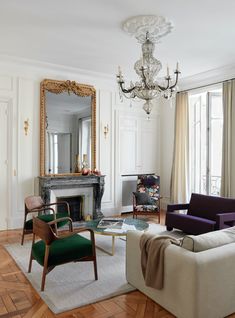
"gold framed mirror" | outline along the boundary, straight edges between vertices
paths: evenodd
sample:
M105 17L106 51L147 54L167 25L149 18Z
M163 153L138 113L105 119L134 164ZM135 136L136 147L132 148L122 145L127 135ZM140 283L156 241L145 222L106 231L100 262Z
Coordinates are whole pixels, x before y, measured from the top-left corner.
M78 83L74 81L65 81L46 79L40 83L40 176L55 175L61 175L76 174L80 172L82 164L86 164L87 168L96 169L96 89L92 86Z

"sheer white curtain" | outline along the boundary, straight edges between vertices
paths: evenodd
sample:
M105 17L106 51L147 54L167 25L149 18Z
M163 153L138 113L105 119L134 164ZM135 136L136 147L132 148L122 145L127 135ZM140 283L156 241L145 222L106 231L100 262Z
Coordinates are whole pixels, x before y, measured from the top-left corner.
M178 203L183 203L188 202L189 196L189 126L188 103L188 92L177 93L176 99L175 120L175 132L174 147L173 160L171 180L171 202Z
M224 114L223 135L223 141L222 164L222 168L221 189L221 195L227 197L235 197L235 80L231 80L223 83L223 110Z

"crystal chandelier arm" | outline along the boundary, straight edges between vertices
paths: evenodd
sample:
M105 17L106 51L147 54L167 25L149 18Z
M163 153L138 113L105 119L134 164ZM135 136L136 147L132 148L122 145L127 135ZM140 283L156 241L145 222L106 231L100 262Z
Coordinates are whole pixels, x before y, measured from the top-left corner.
M165 91L169 89L171 90L175 88L178 82L178 77L181 72L178 70L177 70L173 73L176 74L175 81L175 83L174 84L170 86L170 83L171 77L169 76L166 77L167 82L167 86L165 87L164 87L160 85L157 86L163 91Z
M118 81L118 83L123 93L131 93L136 87L135 86L128 89L124 88L123 84L124 86L124 81Z
M176 74L176 77L174 85L173 85L168 88L172 89L175 88L178 82L178 76L181 72L178 70L177 69L174 73Z
M167 82L167 86L165 87L162 86L158 84L159 89L162 91L164 91L168 89L170 85L170 83L171 77L169 76L165 78Z

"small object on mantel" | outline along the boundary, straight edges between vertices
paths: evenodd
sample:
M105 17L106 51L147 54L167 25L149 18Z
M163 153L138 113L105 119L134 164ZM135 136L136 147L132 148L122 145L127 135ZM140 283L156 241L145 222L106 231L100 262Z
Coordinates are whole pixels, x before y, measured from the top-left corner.
M101 176L101 171L97 170L96 168L93 170L87 168L83 168L81 171L82 175L89 175L87 176L92 175Z
M94 175L100 176L101 175L101 171L100 171L95 168L92 172Z
M75 173L80 173L81 171L80 161L80 157L79 154L76 154L75 161Z
M90 173L90 169L84 168L82 170L82 175L89 175Z
M91 215L89 214L87 214L85 218L85 221L90 221L91 219Z

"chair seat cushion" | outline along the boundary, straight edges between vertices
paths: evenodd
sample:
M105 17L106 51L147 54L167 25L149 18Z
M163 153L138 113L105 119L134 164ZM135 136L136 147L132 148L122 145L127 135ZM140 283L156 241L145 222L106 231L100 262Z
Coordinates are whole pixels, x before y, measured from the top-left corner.
M156 212L158 211L158 206L157 206L154 204L150 205L139 205L135 206L135 210L139 212L140 211L147 211L145 212L149 211Z
M92 242L78 234L74 234L68 237L55 240L50 246L49 256L48 261L48 266L54 266L73 261L80 259L86 256L92 256ZM44 262L45 249L45 245L44 241L40 240L34 244L32 250L32 254L34 258L39 264L43 266Z
M182 230L182 231L186 233L195 235L202 234L207 232L214 231L216 222L214 221L186 214L178 213L172 212L174 213L167 213L166 216L166 225L167 227L171 227Z
M37 216L37 217L47 223L54 220L54 214L44 214ZM33 221L34 220L30 219L26 221L25 225L25 229L28 230L32 230L33 228ZM64 217L68 217L68 214L66 212L62 213L64 212L56 214L56 219ZM57 222L57 227L60 227L66 224L68 221Z

